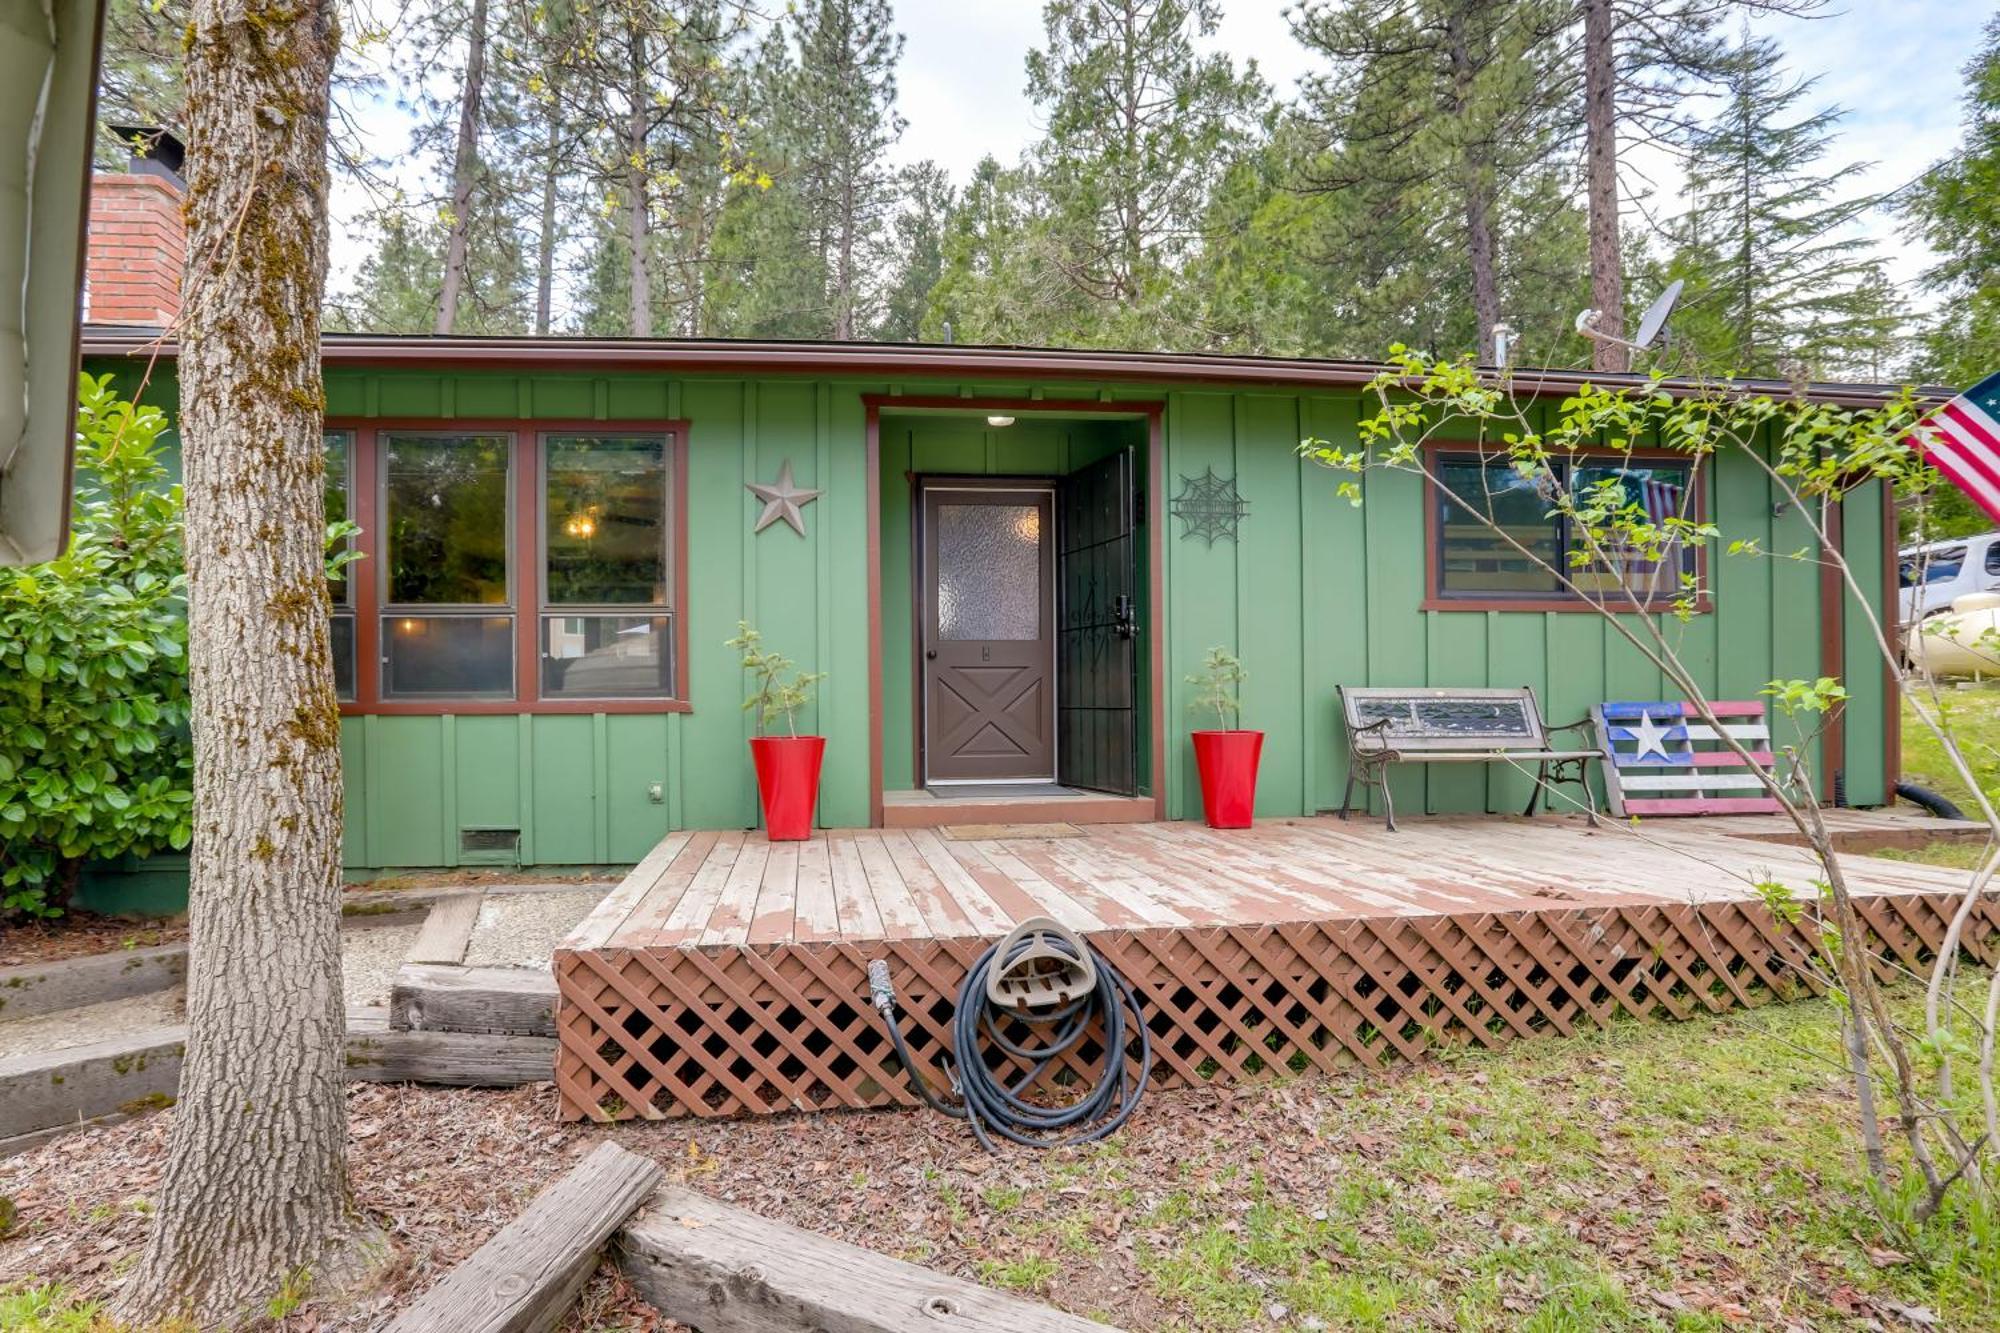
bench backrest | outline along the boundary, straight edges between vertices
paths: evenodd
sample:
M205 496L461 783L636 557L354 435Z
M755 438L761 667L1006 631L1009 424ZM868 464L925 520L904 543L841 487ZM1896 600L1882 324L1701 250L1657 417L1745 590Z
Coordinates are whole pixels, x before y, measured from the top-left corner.
M1681 701L1636 702L1610 701L1592 707L1600 745L1609 760L1604 766L1607 799L1613 815L1664 816L1767 813L1782 809L1755 770L1724 743L1715 728L1702 721L1695 705ZM1765 705L1760 701L1712 702L1709 707L1726 734L1739 740L1750 752L1756 769L1769 773L1774 765Z
M1378 687L1338 687L1347 728L1354 744L1364 750L1391 749L1399 752L1545 750L1548 745L1546 728L1532 688ZM1363 730L1385 719L1388 724L1374 731Z

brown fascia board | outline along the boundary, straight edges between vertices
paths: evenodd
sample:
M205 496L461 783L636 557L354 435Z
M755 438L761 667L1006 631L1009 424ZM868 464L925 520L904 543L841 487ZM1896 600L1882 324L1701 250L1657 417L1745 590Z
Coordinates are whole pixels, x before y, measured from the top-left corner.
M1388 367L1379 362L1179 353L1159 353L993 346L717 340L358 335L335 333L322 340L322 358L327 365L386 368L606 369L690 373L753 373L874 379L945 378L989 380L1046 379L1156 384L1241 385L1303 389L1364 387ZM1517 367L1511 374L1515 391L1536 396L1568 395L1583 386L1644 388L1651 383L1647 376ZM90 357L151 356L172 360L178 349L155 329L92 327L83 330L81 352ZM1876 407L1900 393L1899 384L1811 383L1804 390L1812 401L1852 407ZM1742 393L1789 397L1795 386L1783 380L1744 379L1727 381ZM1928 386L1919 392L1925 401L1944 401L1953 390ZM1690 381L1668 379L1665 388L1693 388Z

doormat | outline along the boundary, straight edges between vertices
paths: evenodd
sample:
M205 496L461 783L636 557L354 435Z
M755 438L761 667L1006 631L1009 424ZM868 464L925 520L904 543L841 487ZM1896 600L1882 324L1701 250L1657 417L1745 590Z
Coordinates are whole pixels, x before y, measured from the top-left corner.
M964 841L1023 839L1052 839L1084 836L1083 831L1073 824L1062 822L1040 823L992 823L945 825L936 830L947 840Z

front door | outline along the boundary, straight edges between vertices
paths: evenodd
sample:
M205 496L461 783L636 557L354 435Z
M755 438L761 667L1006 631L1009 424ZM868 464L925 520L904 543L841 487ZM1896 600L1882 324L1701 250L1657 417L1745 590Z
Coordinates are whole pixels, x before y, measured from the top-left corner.
M925 776L928 783L1051 782L1055 778L1054 601L1053 488L1031 484L991 486L937 481L922 486L922 601L921 630Z

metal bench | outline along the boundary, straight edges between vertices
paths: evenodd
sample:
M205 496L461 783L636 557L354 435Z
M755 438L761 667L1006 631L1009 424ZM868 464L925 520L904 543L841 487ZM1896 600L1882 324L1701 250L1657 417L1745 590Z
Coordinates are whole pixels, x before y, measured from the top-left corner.
M1765 705L1760 701L1712 702L1708 707L1726 735L1739 741L1751 755L1748 764L1701 717L1695 705L1682 701L1609 701L1593 707L1593 719L1606 760L1604 767L1606 795L1613 816L1679 816L1778 812L1783 808L1757 770L1770 774L1774 762Z
M1545 724L1532 688L1376 687L1339 686L1338 690L1347 731L1350 765L1339 816L1348 817L1356 783L1375 788L1381 796L1389 830L1397 828L1386 771L1394 763L1535 763L1535 786L1523 815L1532 815L1548 782L1585 782L1588 760L1603 758L1600 749L1551 745L1551 735L1585 732L1593 723L1590 718L1552 728Z

